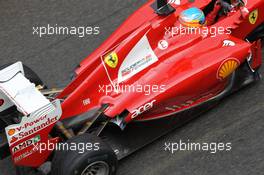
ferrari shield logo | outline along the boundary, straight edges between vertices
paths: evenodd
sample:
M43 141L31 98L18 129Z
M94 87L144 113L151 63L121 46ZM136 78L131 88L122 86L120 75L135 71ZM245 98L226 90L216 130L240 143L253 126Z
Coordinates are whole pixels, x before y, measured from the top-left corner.
M249 16L249 21L251 24L255 24L257 22L258 16L258 10L257 9L253 11L252 11Z
M104 62L110 67L112 68L116 68L118 64L118 57L116 53L114 52L111 53L104 58Z
M237 69L240 64L240 63L237 59L233 58L231 59L225 60L221 65L218 71L217 76L218 79L222 80L226 78L230 75Z

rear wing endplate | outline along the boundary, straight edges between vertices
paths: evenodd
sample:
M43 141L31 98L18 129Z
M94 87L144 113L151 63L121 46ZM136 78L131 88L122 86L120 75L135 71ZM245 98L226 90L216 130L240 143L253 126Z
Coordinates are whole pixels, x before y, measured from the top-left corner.
M30 114L35 111L49 104L50 102L39 90L35 88L35 84L30 82L24 75L24 73L23 66L21 62L17 62L2 70L0 70L0 100L1 98L3 104L0 107L0 112L1 112L9 108L14 105L17 107L18 111L26 115Z

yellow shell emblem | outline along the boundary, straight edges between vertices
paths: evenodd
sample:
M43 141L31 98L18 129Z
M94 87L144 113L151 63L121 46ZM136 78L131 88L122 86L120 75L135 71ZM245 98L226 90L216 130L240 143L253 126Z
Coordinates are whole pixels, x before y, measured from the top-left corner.
M8 135L11 136L15 134L16 132L16 130L15 129L11 129L8 131Z
M118 64L118 57L116 53L114 52L111 53L106 56L105 55L104 61L108 66L112 68L116 68Z
M218 76L218 79L222 80L226 78L230 75L237 69L240 64L240 62L236 59L227 59L229 60L225 60L221 65L218 71L217 78Z
M254 25L257 21L258 17L258 9L257 9L253 11L249 14L249 22Z

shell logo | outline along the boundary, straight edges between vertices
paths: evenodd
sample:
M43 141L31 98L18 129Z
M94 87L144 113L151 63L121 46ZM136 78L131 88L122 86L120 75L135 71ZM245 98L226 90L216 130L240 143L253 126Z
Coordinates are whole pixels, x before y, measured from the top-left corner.
M8 131L8 135L11 136L15 134L16 132L16 130L15 129L11 129Z
M219 68L217 75L217 78L221 80L225 79L226 78L230 75L238 68L240 64L239 60L238 60L234 58L230 58L232 59L228 59L223 62Z

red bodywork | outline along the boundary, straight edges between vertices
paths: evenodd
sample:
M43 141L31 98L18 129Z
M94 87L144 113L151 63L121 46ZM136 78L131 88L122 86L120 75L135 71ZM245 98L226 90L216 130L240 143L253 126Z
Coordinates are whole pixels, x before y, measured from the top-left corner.
M192 3L187 0L182 0L180 7L173 4L171 5L177 9L174 13L168 16L158 16L151 7L155 0L150 0L126 20L105 42L88 57L81 62L79 67L76 71L77 76L74 81L70 84L64 90L57 98L64 99L62 106L62 119L73 117L96 108L100 108L102 104L110 104L104 113L107 117L114 118L125 111L130 112L124 119L126 123L136 120L139 121L156 119L174 114L185 109L208 100L222 92L227 86L229 81L228 77L223 78L219 77L222 65L231 60L239 65L246 61L252 47L254 58L254 68L259 67L261 63L260 43L251 44L245 41L245 37L264 21L264 0L248 0L246 7L250 13L255 10L259 10L257 20L254 25L249 22L249 14L243 18L240 10L232 12L226 17L221 19L217 22L209 27L209 29L220 28L231 29L232 34L217 34L214 38L209 33L207 36L199 34L173 35L165 29L179 26L178 17L181 12L191 7L197 7L203 10L210 2L210 0L202 0ZM135 86L140 85L161 86L165 89L161 91L156 91L149 94L134 92L119 93L113 92L109 94L100 91L100 87L110 86L119 81L118 78L119 69L123 62L130 52L143 37L146 37L153 52L157 56L158 60L133 76L123 81L119 82L120 87L126 85ZM51 152L46 152L43 154L35 153L23 160L15 163L18 165L32 166L36 167L42 164ZM105 57L111 52L115 52L118 58L118 63L114 69L104 63ZM158 47L160 40L166 40L169 47L163 50ZM225 40L234 42L235 46L222 46ZM133 111L139 111L136 116ZM43 131L45 135L47 136L47 131Z
M250 12L256 9L260 10L257 22L253 25L249 23L248 17L242 19L240 10L233 12L228 16L210 27L232 27L232 35L218 35L215 37L196 35L177 35L173 37L166 35L166 29L177 25L178 16L182 11L191 7L197 7L202 9L211 1L197 1L191 4L187 0L182 2L182 6L175 6L177 12L167 17L161 17L154 13L150 5L155 2L151 0L134 14L94 52L80 64L80 68L76 70L77 77L57 98L63 98L67 97L62 105L63 111L63 118L71 117L98 107L104 103L109 103L110 107L106 110L106 115L110 117L115 117L125 110L132 111L156 98L155 106L152 110L144 114L143 119L154 119L170 114L166 107L182 104L190 100L196 99L205 96L209 98L217 94L223 90L227 84L227 80L221 80L217 79L217 71L223 61L229 58L234 58L238 59L240 63L244 62L249 52L250 45L242 40L257 26L263 22L264 14L262 13L264 1L248 1L246 6ZM145 34L148 38L151 46L157 56L160 60L121 84L126 85L140 84L147 85L166 85L166 93L153 93L147 96L141 93L126 93L106 95L103 93L99 93L99 86L108 85L112 85L100 58L113 50L116 52L119 58L119 64L114 70L110 70L111 79L114 83L117 78L117 72L122 61L134 46ZM168 40L169 46L167 50L161 50L157 47L159 41L164 39ZM237 44L231 50L230 47L223 47L223 41L227 39L233 41ZM83 105L84 99L90 99L90 105ZM125 121L130 122L129 116Z

